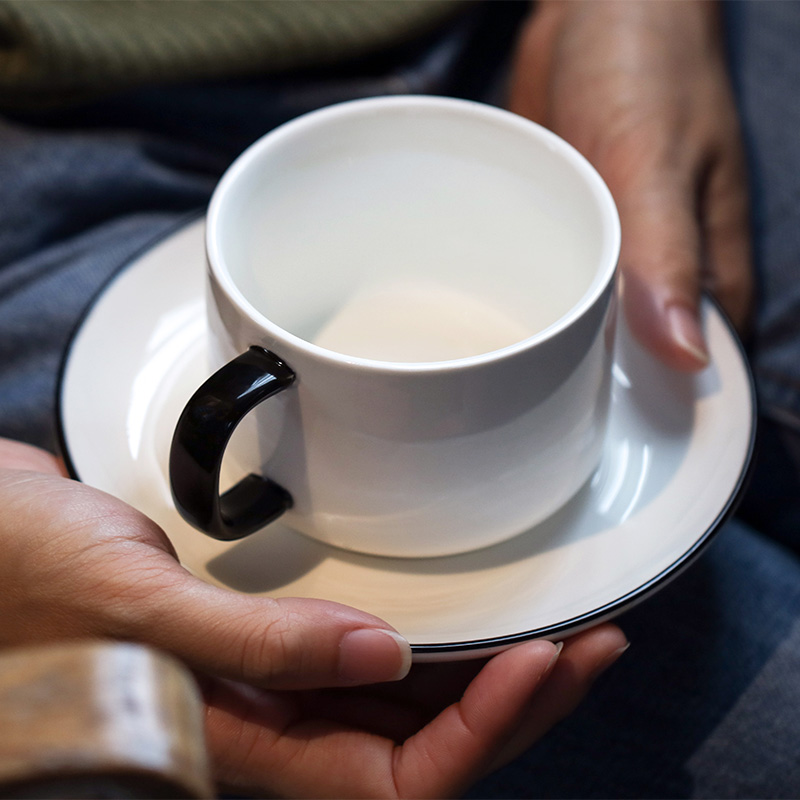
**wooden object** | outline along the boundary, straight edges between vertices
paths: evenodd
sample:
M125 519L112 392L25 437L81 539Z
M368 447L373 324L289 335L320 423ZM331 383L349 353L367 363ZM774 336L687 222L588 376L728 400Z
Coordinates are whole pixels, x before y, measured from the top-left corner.
M30 798L213 798L203 732L203 705L194 681L187 669L170 657L138 645L108 642L79 642L0 652L0 797Z

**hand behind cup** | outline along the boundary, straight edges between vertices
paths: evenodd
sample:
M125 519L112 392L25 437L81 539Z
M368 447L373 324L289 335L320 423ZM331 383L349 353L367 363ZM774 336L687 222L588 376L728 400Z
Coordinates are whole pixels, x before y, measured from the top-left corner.
M752 308L754 284L744 149L726 65L719 3L539 2L523 30L512 73L510 109L552 129L584 153L608 182L620 210L623 234L620 266L624 277L624 305L632 330L654 355L678 370L698 371L709 363L698 311L701 290L711 290L738 329L745 332Z

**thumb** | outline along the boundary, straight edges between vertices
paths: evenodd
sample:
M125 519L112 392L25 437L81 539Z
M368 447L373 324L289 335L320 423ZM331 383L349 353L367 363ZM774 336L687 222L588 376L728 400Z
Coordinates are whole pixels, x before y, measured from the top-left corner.
M386 623L367 613L323 600L256 598L204 583L181 566L166 535L155 522L117 498L86 485L52 474L58 467L47 455L29 448L0 442L5 449L6 467L13 462L15 469L0 469L0 504L4 510L0 536L4 549L3 591L0 606L0 640L17 642L91 635L133 640L173 653L194 670L272 688L301 688L354 685L399 679L407 673L411 662L410 644Z
M370 614L328 601L299 598L254 598L209 585L192 576L173 561L169 573L161 572L155 592L150 592L147 612L139 617L138 630L131 631L133 636L173 653L193 669L206 673L272 689L303 689L338 686L348 686L398 680L406 675L411 665L411 651L408 642L386 623Z
M623 304L630 330L647 348L668 365L681 371L697 371L708 365L709 355L701 324L699 311L701 287L701 234L698 223L693 213L694 203L688 191L662 180L657 187L644 191L618 193L623 240L620 258L622 276Z

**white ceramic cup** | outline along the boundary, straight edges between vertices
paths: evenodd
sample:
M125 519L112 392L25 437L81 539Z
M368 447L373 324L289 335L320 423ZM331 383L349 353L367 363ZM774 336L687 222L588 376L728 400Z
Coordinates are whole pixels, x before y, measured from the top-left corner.
M307 114L272 131L245 151L226 172L214 193L207 216L208 316L213 368L221 367L189 402L176 428L169 469L176 506L193 525L219 539L235 539L259 529L281 514L286 525L332 545L377 555L415 557L451 554L491 545L527 530L565 504L591 476L601 457L608 413L613 340L615 278L620 239L619 219L609 190L589 163L563 140L534 123L497 108L455 99L407 96L352 101ZM222 453L228 470L245 477L220 495Z

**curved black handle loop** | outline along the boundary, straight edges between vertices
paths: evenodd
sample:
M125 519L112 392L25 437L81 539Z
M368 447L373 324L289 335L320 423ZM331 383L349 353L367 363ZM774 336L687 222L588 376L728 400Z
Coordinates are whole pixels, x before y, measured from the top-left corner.
M293 505L291 495L276 483L255 474L249 475L223 494L219 494L219 480L223 455L227 444L236 426L253 407L291 384L295 376L291 369L276 356L265 349L254 346L221 368L200 387L188 402L177 423L171 446L169 469L172 494L178 511L193 526L215 538L223 540L235 540L254 532L275 519Z

